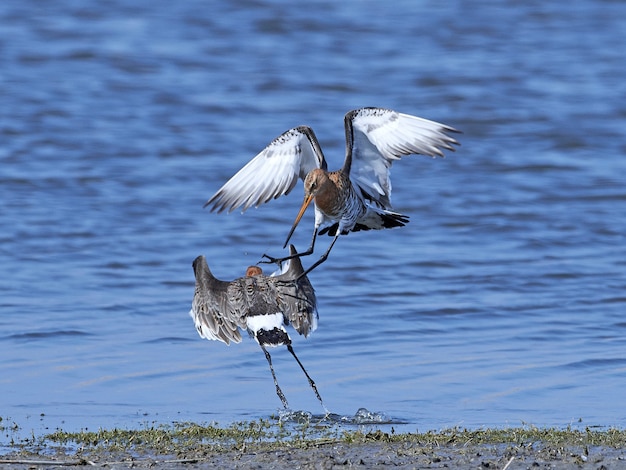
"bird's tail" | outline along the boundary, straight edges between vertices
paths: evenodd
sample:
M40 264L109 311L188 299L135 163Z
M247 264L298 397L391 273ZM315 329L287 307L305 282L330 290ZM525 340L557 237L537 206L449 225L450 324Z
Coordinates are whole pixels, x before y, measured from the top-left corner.
M354 227L351 231L357 232L363 230L377 230L405 226L409 221L409 217L399 213L387 210L372 205L368 206L367 211L364 216L359 219ZM338 229L338 223L334 223L333 225L326 227L319 232L320 235L327 233L331 236L335 236Z

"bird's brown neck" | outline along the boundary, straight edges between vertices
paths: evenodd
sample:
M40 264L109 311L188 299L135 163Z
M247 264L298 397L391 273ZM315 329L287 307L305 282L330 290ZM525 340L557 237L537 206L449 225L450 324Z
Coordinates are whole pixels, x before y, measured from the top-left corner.
M345 190L344 188L349 184L349 177L348 179L342 170L326 173L327 178L326 178L322 186L315 196L315 202L318 208L328 215L333 216L338 216L343 205Z

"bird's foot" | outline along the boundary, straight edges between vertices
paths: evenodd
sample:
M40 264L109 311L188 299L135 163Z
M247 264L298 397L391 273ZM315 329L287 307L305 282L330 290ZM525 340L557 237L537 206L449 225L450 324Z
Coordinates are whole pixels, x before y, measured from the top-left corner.
M282 263L289 258L275 258L266 254L262 254L262 258L259 262L259 263L266 264L276 264L280 267L282 267Z

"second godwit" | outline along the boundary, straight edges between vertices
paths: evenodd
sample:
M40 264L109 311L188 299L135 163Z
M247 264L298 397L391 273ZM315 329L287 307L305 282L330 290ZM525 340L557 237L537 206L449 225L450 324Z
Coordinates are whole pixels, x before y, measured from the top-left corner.
M242 339L239 329L246 329L261 347L269 364L276 388L276 392L284 407L288 410L288 403L278 383L267 347L285 345L295 359L307 378L316 396L324 409L328 413L315 384L294 352L291 340L285 328L290 323L298 333L306 337L316 329L318 317L315 292L309 280L304 274L302 265L294 247L290 245L291 258L287 267L278 276L265 276L257 265L247 268L246 276L228 282L214 278L203 255L194 260L193 265L196 281L195 292L190 313L200 337L212 340L219 340L229 345L231 341L239 344Z
M408 216L392 211L390 199L391 189L389 170L393 161L410 154L421 154L434 157L444 157L442 149L454 151L453 144L460 144L445 132L459 132L447 125L383 108L362 108L346 113L344 120L346 139L346 156L341 169L329 173L322 150L312 129L306 125L290 129L275 139L216 192L205 204L218 212L231 211L241 206L244 213L251 205L256 206L291 192L300 177L304 182L304 200L285 242L286 246L310 202L315 201L315 224L310 247L296 256L312 255L317 235L327 233L334 237L326 252L304 272L304 275L326 260L338 237L353 231L389 228L408 224ZM280 262L290 258L273 258L264 254L271 261Z

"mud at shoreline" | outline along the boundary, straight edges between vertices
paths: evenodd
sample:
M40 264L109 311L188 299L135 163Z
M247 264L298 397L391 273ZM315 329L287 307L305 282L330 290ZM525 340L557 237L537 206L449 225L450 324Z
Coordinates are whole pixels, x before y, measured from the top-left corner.
M575 446L556 447L539 443L526 447L511 445L443 445L436 448L420 446L410 442L378 443L351 443L334 442L303 447L264 448L264 446L223 452L207 451L195 451L174 456L131 455L99 450L72 457L62 455L42 457L36 454L22 453L0 459L0 464L17 469L87 466L114 468L196 469L205 468L233 468L250 469L254 468L295 469L302 468L329 469L355 467L368 468L389 466L394 468L501 469L537 468L564 469L579 467L599 469L622 469L626 467L626 452L622 449L599 447L588 449Z

